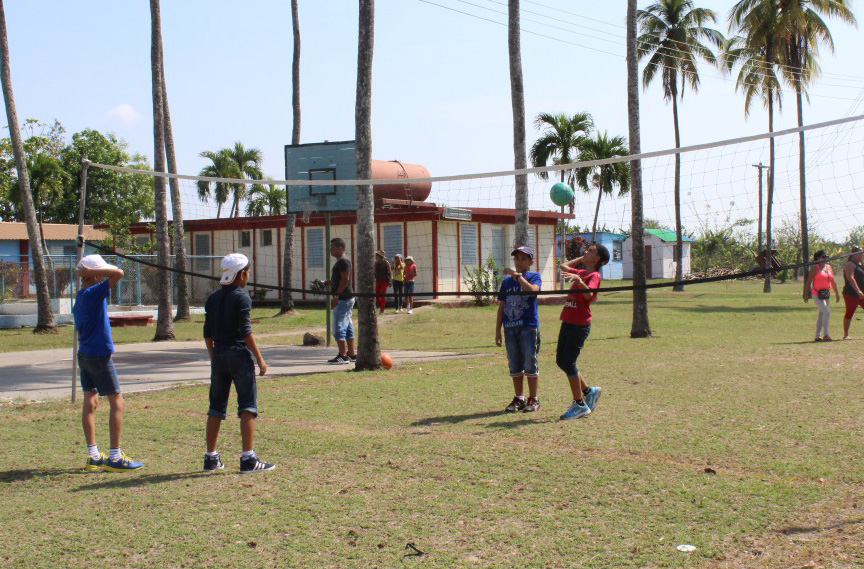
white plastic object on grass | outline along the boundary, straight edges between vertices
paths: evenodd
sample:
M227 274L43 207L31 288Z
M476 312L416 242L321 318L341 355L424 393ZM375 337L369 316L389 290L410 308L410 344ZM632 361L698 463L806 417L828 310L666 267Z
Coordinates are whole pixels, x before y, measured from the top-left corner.
M679 551L684 552L692 552L696 550L696 547L692 545L688 544L681 544L683 545L679 545L675 548Z

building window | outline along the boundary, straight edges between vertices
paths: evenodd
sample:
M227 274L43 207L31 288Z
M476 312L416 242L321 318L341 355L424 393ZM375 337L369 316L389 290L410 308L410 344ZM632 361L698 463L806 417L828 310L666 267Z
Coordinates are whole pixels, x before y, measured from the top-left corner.
M623 258L623 240L615 240L613 242L612 261L621 261Z
M211 254L210 234L194 234L194 246L195 270L201 272L211 272L211 259L209 258Z
M461 261L461 265L478 265L477 252L477 224L460 224L460 239Z
M392 224L390 225L382 225L381 230L382 230L383 250L391 260L397 253L404 256L403 247L403 224Z
M245 230L247 231L239 231L239 247L244 248L251 247L251 231Z
M324 268L324 236L322 228L306 229L307 252L306 250L307 268Z
M272 239L273 233L271 229L265 229L261 231L261 247L267 247L272 246Z
M505 255L505 250L504 227L491 227L491 246L490 255L499 269L509 266L508 259Z

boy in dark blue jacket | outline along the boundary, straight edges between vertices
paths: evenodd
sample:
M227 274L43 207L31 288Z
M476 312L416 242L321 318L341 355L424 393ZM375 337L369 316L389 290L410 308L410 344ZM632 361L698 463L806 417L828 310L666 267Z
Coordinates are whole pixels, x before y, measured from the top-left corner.
M237 392L243 451L240 458L240 468L241 474L273 470L276 465L259 460L254 451L254 426L257 415L257 389L253 356L257 362L262 377L266 372L266 365L253 336L250 319L252 303L249 295L244 289L249 277L248 258L244 255L235 253L225 256L221 263L222 275L219 289L209 295L205 305L204 339L211 359L211 370L210 401L206 432L206 451L204 459L204 471L213 471L225 468L216 449L221 423L226 417L228 399L232 382Z

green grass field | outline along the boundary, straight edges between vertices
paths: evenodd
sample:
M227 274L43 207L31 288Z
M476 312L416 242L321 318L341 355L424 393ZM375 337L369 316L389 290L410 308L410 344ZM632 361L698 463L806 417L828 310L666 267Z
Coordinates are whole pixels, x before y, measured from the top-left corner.
M864 488L863 340L812 344L816 307L801 302L799 284L778 285L766 296L756 282L690 286L684 294L663 290L649 292L653 339L630 340L631 297L624 293L604 295L594 307L595 323L579 364L589 382L604 387L597 411L585 420L557 422L570 392L554 361L560 307L541 307L541 411L534 415L500 413L512 396L503 348L494 348L494 308L430 309L389 320L381 329L382 349L439 349L488 354L458 362L413 364L373 373L344 372L296 378L264 378L259 385L258 453L279 466L273 473L238 475L239 425L235 417L225 422L220 447L227 470L210 476L201 474L207 386L186 387L127 398L124 450L148 466L138 474L85 473L79 410L64 402L0 408L0 529L0 566L17 568L166 567L331 567L335 568L568 567L849 568L864 565L864 516L858 502ZM97 412L99 443L107 448L107 406ZM832 336L842 337L842 304L832 306ZM267 337L267 343L296 343L296 336ZM855 318L852 336L864 338L864 322ZM691 554L676 551L679 543L697 546ZM410 542L425 554L405 557Z

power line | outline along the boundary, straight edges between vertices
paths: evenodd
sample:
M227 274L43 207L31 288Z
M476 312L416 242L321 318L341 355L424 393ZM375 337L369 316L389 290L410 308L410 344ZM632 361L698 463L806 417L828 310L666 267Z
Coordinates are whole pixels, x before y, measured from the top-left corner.
M528 34L545 38L554 41L600 53L614 56L622 59L626 59L624 55L569 41L523 28L522 27L521 31ZM437 3L430 0L418 0L418 1L464 15L508 28L508 24L501 22L475 14ZM810 96L829 99L854 101L854 98L817 94L810 94ZM713 78L725 81L732 81L732 78L721 77L708 74L700 74L699 77L706 77ZM760 87L761 85L754 83L742 82L741 85L747 86ZM777 89L782 93L792 94L795 92L787 89ZM685 71L675 69L685 75L690 75ZM669 68L668 66L662 65L663 68ZM763 77L764 75L756 73Z

